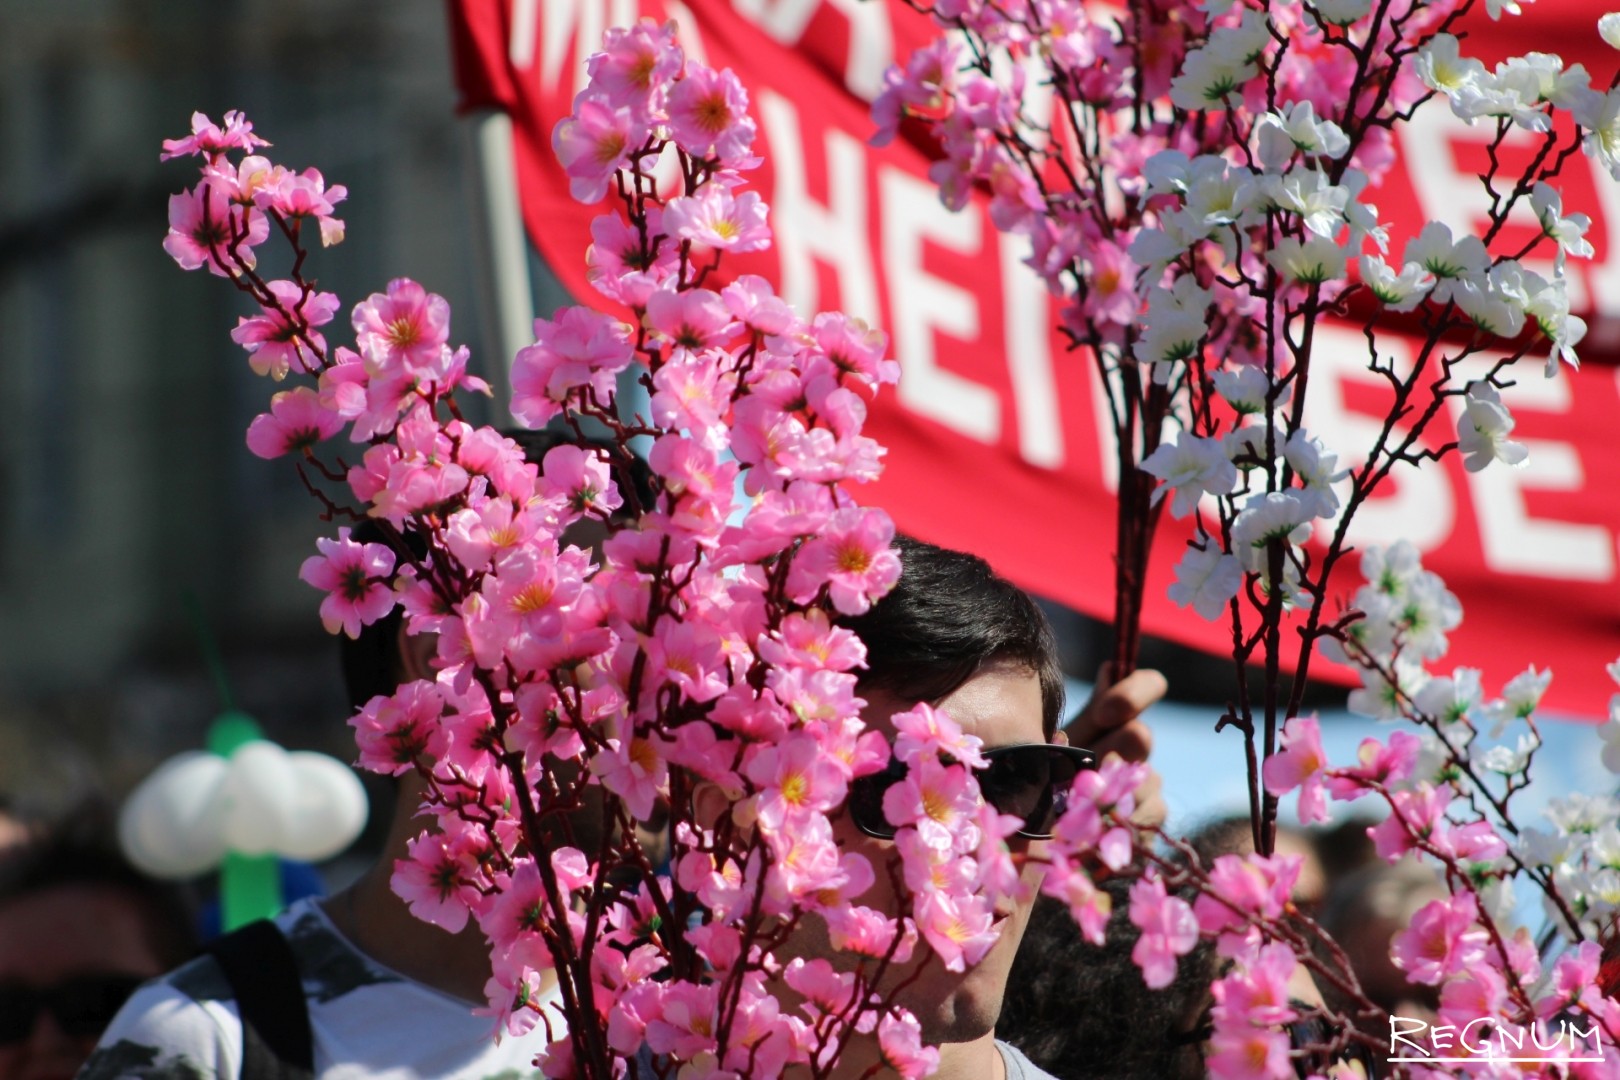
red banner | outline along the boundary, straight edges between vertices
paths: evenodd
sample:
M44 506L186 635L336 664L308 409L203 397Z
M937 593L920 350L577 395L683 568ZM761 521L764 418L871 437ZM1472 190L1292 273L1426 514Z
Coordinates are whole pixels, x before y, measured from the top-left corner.
M859 495L890 510L902 530L982 554L1024 587L1104 618L1110 614L1113 516L1110 436L1092 365L1051 333L1051 304L1039 280L1021 264L1023 241L996 233L981 201L951 214L928 183L925 151L900 141L880 151L869 147L868 106L886 69L933 35L929 22L901 4L852 0L451 0L462 108L501 108L512 114L525 225L544 259L582 302L600 302L583 277L590 212L576 204L550 151L550 133L584 83L583 63L606 28L646 17L675 20L688 55L735 70L749 89L766 165L749 179L771 206L776 245L770 252L730 262L729 273L761 272L802 312L839 308L887 330L902 371L900 386L875 406L867 430L889 448L885 476ZM1620 187L1579 154L1564 179L1565 208L1590 214L1596 258L1570 265L1571 301L1591 323L1580 373L1543 381L1537 364L1505 395L1531 454L1527 467L1466 474L1457 462L1399 473L1356 517L1357 544L1412 540L1463 601L1466 617L1448 660L1484 668L1489 689L1527 665L1557 666L1548 705L1600 716L1614 687L1602 668L1620 654L1620 470L1613 431L1620 408L1620 242ZM1441 102L1425 107L1401 135L1399 164L1372 198L1401 237L1434 218L1473 232L1486 209L1478 174L1494 128L1465 126ZM1385 411L1379 381L1366 371L1366 342L1348 326L1321 329L1306 424L1331 447L1367 446ZM1620 59L1599 40L1594 27L1608 0L1543 0L1520 19L1474 20L1465 51L1489 60L1538 48L1584 62L1602 85ZM1145 619L1147 631L1213 651L1226 651L1229 633L1164 598L1182 542L1174 522L1158 542ZM1399 359L1401 339L1381 334L1379 347ZM1357 582L1340 576L1346 600Z

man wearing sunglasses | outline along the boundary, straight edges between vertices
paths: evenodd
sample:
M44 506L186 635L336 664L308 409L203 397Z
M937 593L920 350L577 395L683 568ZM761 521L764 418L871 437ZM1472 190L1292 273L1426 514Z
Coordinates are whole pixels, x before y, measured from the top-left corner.
M68 1080L89 1056L101 1032L138 985L188 957L193 945L189 915L178 896L164 885L144 878L113 850L76 835L45 834L7 852L0 864L0 1080Z
M1098 749L1138 760L1146 758L1150 740L1136 714L1163 694L1163 678L1143 671L1112 686L1104 685L1068 731L1093 742L1087 749L1069 746L1060 730L1064 688L1052 631L1034 603L977 557L902 538L898 543L904 571L896 588L861 617L843 620L867 645L867 666L858 686L868 723L892 734L888 718L926 700L982 741L987 767L977 775L983 796L1000 810L1021 817L1025 827L1009 841L1019 852L1047 837L1077 771L1094 765ZM938 1076L944 1080L1038 1080L1046 1076L1014 1048L995 1039L995 1029L1010 968L1029 915L1029 903L1005 903L998 941L979 963L962 973L952 973L922 947L911 964L884 979L890 985L907 984L898 1001L921 1021L923 1040L941 1050ZM860 901L879 910L898 911L904 907L886 868L894 858L893 829L882 813L883 792L905 777L903 765L854 782L843 813L834 817L835 832L844 849L865 854L876 871L876 882ZM819 919L806 919L787 953L838 961ZM853 1046L838 1066L840 1076L858 1077L877 1063L875 1045ZM1038 881L1039 868L1031 863L1025 874L1032 886ZM1156 786L1145 796L1156 803Z

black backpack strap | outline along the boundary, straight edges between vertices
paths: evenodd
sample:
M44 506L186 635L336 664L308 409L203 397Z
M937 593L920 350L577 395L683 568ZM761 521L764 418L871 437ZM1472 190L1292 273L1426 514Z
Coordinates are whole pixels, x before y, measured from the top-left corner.
M292 947L278 928L270 920L258 920L216 940L206 950L216 959L232 987L243 1029L243 1054L241 1080L310 1080L313 1076L313 1045L307 1004Z

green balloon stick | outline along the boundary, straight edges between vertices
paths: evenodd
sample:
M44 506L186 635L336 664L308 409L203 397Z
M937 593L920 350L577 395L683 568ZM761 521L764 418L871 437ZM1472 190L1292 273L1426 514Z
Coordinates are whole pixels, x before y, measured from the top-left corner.
M275 915L284 907L279 858L272 854L250 855L228 850L220 869L221 932L228 932L253 921ZM226 759L245 743L262 738L262 729L251 717L235 708L223 662L195 594L188 593L186 598L196 623L202 647L221 699L223 710L212 722L207 737L208 750Z

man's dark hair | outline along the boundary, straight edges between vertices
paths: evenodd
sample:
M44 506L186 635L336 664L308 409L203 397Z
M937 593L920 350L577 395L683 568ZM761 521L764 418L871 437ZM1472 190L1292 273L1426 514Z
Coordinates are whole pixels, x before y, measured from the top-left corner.
M177 966L195 955L197 941L191 913L181 894L172 885L147 877L130 864L117 849L99 838L113 831L107 814L91 808L71 827L47 828L43 834L0 857L0 906L24 897L58 888L76 887L107 890L125 896L139 913L147 945L165 969Z
M1044 734L1052 738L1061 718L1065 693L1054 635L1043 613L1024 592L996 574L983 558L901 536L895 540L903 570L897 585L864 615L840 619L841 624L858 634L867 648L867 668L860 678L861 687L883 689L907 700L935 702L957 690L990 663L1009 662L1026 667L1040 680Z

